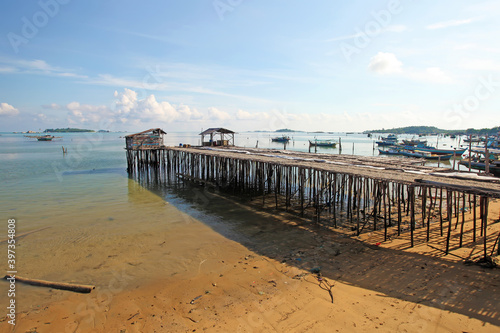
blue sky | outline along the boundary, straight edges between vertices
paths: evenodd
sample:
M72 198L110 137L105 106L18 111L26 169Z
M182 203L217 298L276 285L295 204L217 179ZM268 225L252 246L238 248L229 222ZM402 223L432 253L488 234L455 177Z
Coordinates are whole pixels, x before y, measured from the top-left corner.
M71 127L133 131L159 126L171 132L223 126L236 130L275 130L284 127L303 130L353 131L414 125L427 125L450 129L491 127L500 125L500 37L500 1L419 1L411 0L371 1L225 0L159 1L87 1L65 0L18 1L6 0L0 13L0 131L22 131L61 127Z

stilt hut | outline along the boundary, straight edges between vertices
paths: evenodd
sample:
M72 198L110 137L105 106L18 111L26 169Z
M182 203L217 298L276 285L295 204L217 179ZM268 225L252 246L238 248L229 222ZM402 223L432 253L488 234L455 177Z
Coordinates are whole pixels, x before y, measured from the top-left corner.
M126 140L126 150L151 149L158 149L164 145L164 135L168 134L159 128L150 129L145 131L125 136Z
M234 146L234 136L235 132L224 128L209 128L198 135L201 135L201 146ZM205 136L209 136L209 140L205 142Z

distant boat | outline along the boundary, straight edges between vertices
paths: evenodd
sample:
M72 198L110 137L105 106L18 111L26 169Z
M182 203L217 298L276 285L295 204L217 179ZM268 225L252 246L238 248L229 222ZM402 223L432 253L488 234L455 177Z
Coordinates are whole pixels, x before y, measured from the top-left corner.
M310 146L323 147L327 147L336 148L336 142L335 142L332 140L315 140L313 141L309 140L309 144Z
M282 137L276 137L271 139L273 143L274 142L280 142L284 143L290 141L290 137L288 136L283 135Z
M25 135L25 137L36 139L39 141L51 141L56 138L63 138L61 137L57 137L50 135L32 136Z

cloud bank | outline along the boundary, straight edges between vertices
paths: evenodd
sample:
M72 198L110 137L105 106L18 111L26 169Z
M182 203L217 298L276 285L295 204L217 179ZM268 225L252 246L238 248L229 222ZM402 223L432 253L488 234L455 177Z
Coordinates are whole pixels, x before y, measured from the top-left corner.
M11 105L10 105L6 103L0 103L0 116L15 116L19 114L19 110Z

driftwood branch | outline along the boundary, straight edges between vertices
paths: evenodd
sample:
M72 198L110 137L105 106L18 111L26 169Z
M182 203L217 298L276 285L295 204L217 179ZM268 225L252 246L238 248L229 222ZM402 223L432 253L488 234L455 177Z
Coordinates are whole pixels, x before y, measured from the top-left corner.
M15 276L15 281L35 286L39 286L51 288L76 292L81 293L90 293L96 286L88 285L72 284L66 283L54 282L42 280L33 279L25 278L19 276ZM11 278L11 275L5 275L3 279Z

